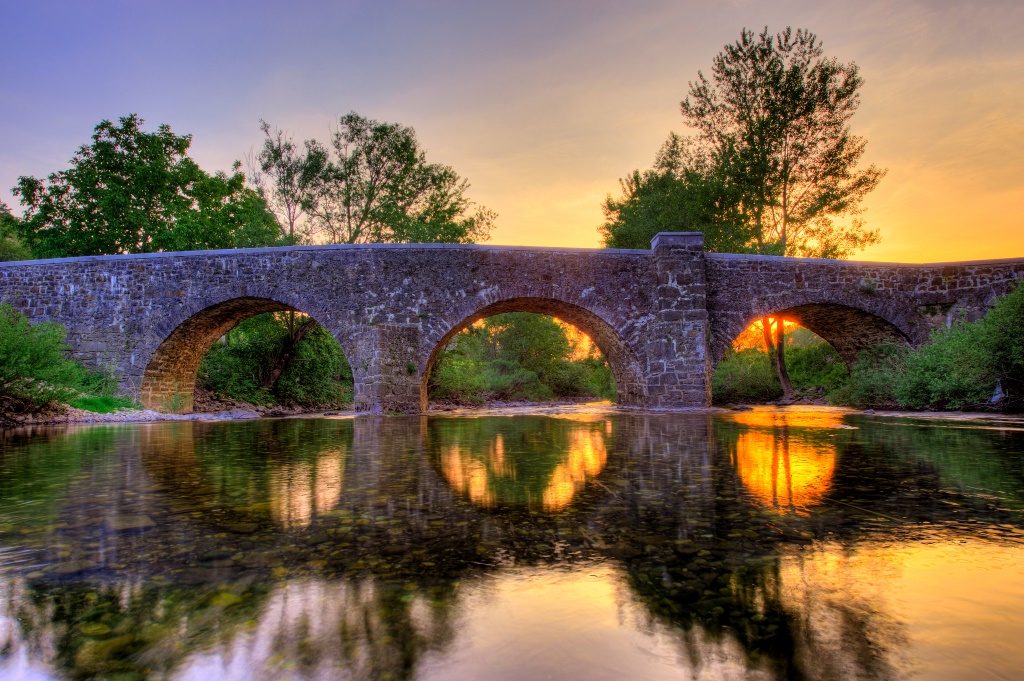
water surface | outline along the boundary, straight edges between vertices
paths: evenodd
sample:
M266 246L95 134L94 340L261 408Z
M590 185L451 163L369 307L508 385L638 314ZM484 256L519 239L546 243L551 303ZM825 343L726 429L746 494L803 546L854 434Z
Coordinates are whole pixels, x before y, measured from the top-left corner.
M1019 679L1024 667L1024 432L1012 426L876 418L821 410L765 410L719 415L580 412L557 415L319 418L220 423L184 422L10 431L0 434L0 678L25 679L752 679Z

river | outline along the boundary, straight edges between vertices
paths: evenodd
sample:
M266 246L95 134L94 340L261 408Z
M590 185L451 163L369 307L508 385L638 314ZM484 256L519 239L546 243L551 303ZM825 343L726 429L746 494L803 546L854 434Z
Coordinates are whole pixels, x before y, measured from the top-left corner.
M23 429L0 432L0 679L410 679L465 680L560 679L1012 679L1024 674L1024 425L1014 422L942 421L886 417L810 408L706 414L650 414L582 407L545 414L290 418L237 422L174 422Z

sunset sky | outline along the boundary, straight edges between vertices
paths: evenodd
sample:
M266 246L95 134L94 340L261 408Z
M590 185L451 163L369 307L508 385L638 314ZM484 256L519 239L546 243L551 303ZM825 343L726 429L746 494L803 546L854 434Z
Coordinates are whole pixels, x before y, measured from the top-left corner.
M1024 257L1024 7L1018 0L969 3L935 0L912 2L577 2L550 0L543 2L217 2L18 2L3 0L4 37L0 42L0 198L21 213L9 190L21 174L42 176L62 168L100 120L138 112L152 129L165 122L176 132L194 134L192 155L207 171L224 170L260 143L259 118L304 137L328 140L332 124L347 111L414 126L430 160L449 164L471 182L470 197L500 214L491 244L597 247L603 197L619 193L618 179L635 168L648 167L668 131L686 132L678 109L688 84L741 29L806 27L818 34L828 55L857 63L866 82L853 130L869 140L864 161L888 168L889 174L867 201L867 224L881 228L883 241L858 256L863 259L911 262Z

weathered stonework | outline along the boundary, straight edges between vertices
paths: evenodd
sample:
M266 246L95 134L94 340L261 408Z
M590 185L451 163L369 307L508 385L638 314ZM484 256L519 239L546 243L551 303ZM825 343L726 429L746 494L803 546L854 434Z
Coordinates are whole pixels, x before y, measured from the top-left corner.
M368 411L416 411L426 406L426 379L440 349L458 332L477 320L500 312L523 311L554 315L585 330L605 353L616 379L620 404L667 408L700 407L709 403L709 372L734 339L755 318L774 313L800 322L833 344L846 360L884 337L901 338L917 346L931 329L963 315L976 319L1024 273L1024 260L938 265L900 265L703 253L701 234L659 234L651 251L430 245L321 246L78 258L0 264L0 299L37 321L50 320L65 324L74 354L88 365L115 372L124 391L152 408L190 412L198 362L217 339L243 319L262 312L294 310L311 315L338 339L354 371L356 408Z

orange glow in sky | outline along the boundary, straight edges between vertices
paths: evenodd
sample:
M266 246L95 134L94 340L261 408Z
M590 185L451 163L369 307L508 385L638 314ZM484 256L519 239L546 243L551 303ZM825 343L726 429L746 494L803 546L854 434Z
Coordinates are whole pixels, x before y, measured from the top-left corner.
M935 0L847 3L798 0L787 2L660 0L630 3L548 1L543 3L415 3L399 0L390 3L298 3L289 7L287 22L260 1L212 8L209 3L180 2L172 23L158 6L141 2L132 12L97 12L87 3L70 3L54 14L45 3L9 3L3 18L13 29L0 46L0 63L7 67L0 83L0 199L21 212L10 191L21 174L41 177L63 168L99 121L138 112L152 129L163 122L194 139L191 154L206 171L226 170L261 144L260 118L303 139L327 141L340 116L352 110L372 118L414 127L430 161L449 165L470 182L469 198L499 213L491 244L598 248L602 199L619 193L619 178L650 165L670 130L686 134L678 107L699 70L708 73L714 56L747 29L806 27L818 35L828 56L857 63L865 83L851 130L868 141L863 161L889 171L865 203L867 225L881 229L882 241L856 257L866 260L921 262L1024 256L1024 40L1024 3L1014 0L969 3ZM225 36L245 36L223 50Z

